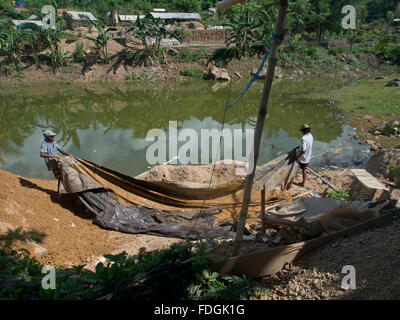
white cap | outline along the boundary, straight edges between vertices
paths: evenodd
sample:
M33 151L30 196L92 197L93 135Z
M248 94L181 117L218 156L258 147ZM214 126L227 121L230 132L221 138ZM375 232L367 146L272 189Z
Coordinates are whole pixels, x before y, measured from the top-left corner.
M57 134L52 131L53 130L48 129L43 132L44 137L54 136Z

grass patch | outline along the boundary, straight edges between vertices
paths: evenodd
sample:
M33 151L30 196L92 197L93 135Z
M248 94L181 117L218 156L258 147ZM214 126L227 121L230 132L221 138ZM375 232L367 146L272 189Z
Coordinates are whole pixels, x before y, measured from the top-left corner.
M384 87L388 80L384 79L385 80L363 80L354 85L338 89L329 90L323 93L308 95L308 98L315 99L327 99L335 101L338 108L344 111L363 115L366 113L373 115L389 115L393 113L400 113L400 90L396 87Z
M176 58L177 62L198 62L202 60L205 56L206 54L205 49L200 47L200 48L193 49L185 48L180 50Z

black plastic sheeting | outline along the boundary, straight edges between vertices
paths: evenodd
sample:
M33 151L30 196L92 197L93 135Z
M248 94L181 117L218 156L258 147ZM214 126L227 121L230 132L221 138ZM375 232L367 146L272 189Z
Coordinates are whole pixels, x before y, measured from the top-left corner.
M233 238L235 234L229 230L229 227L216 226L217 220L212 216L219 211L212 208L192 213L167 211L141 206L124 206L118 203L113 191L102 188L86 191L79 194L79 197L83 203L91 212L95 214L94 223L104 228L122 232L135 234L142 233L152 234L194 240L208 238Z

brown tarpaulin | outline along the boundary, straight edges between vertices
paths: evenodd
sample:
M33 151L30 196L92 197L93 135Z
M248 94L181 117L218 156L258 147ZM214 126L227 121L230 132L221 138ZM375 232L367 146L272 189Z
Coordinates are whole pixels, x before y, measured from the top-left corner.
M115 230L132 233L152 233L181 238L231 237L235 235L224 227L219 226L219 222L229 219L240 209L243 185L243 174L232 178L232 184L222 183L212 183L210 190L206 189L204 184L200 185L182 181L178 183L173 181L148 181L128 176L114 170L99 165L90 161L73 157L66 157L61 159L59 163L62 183L66 192L79 194L80 198L87 208L96 215L95 222L103 227ZM257 169L255 188L252 199L253 214L260 208L260 192L256 192L262 183L267 183L271 186L268 195L274 201L280 197L287 198L285 191L294 179L297 163L293 160L294 152L281 156L269 163Z

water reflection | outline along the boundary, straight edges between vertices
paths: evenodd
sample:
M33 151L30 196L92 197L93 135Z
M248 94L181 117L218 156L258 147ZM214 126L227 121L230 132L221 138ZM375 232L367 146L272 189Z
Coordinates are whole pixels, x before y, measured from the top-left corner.
M154 128L160 128L168 134L169 121L177 121L179 130L186 128L195 129L199 134L201 129L220 129L229 87L215 86L216 82L194 81L193 82L146 84L135 83L122 85L98 84L91 84L81 87L66 85L62 86L30 87L2 90L0 94L0 168L28 177L51 178L39 156L39 150L43 128L50 128L58 133L56 140L67 151L113 168L131 175L136 175L148 169L146 150L150 143L145 140L148 131ZM300 124L306 122L311 125L315 140L314 153L319 153L339 144L350 143L353 149L359 149L352 139L352 128L341 123L333 109L324 101L311 101L297 98L297 93L318 90L322 84L315 80L302 81L277 82L274 86L264 131L259 162L266 162L282 152L298 145L300 134L298 130ZM225 128L230 130L254 128L263 83L257 82L241 102L227 112ZM314 164L322 164L326 161L346 162L353 154L353 150L346 150L342 155L327 159L319 158ZM243 85L243 81L233 85L232 92L237 92ZM335 79L328 83L324 83L325 88L339 84Z

